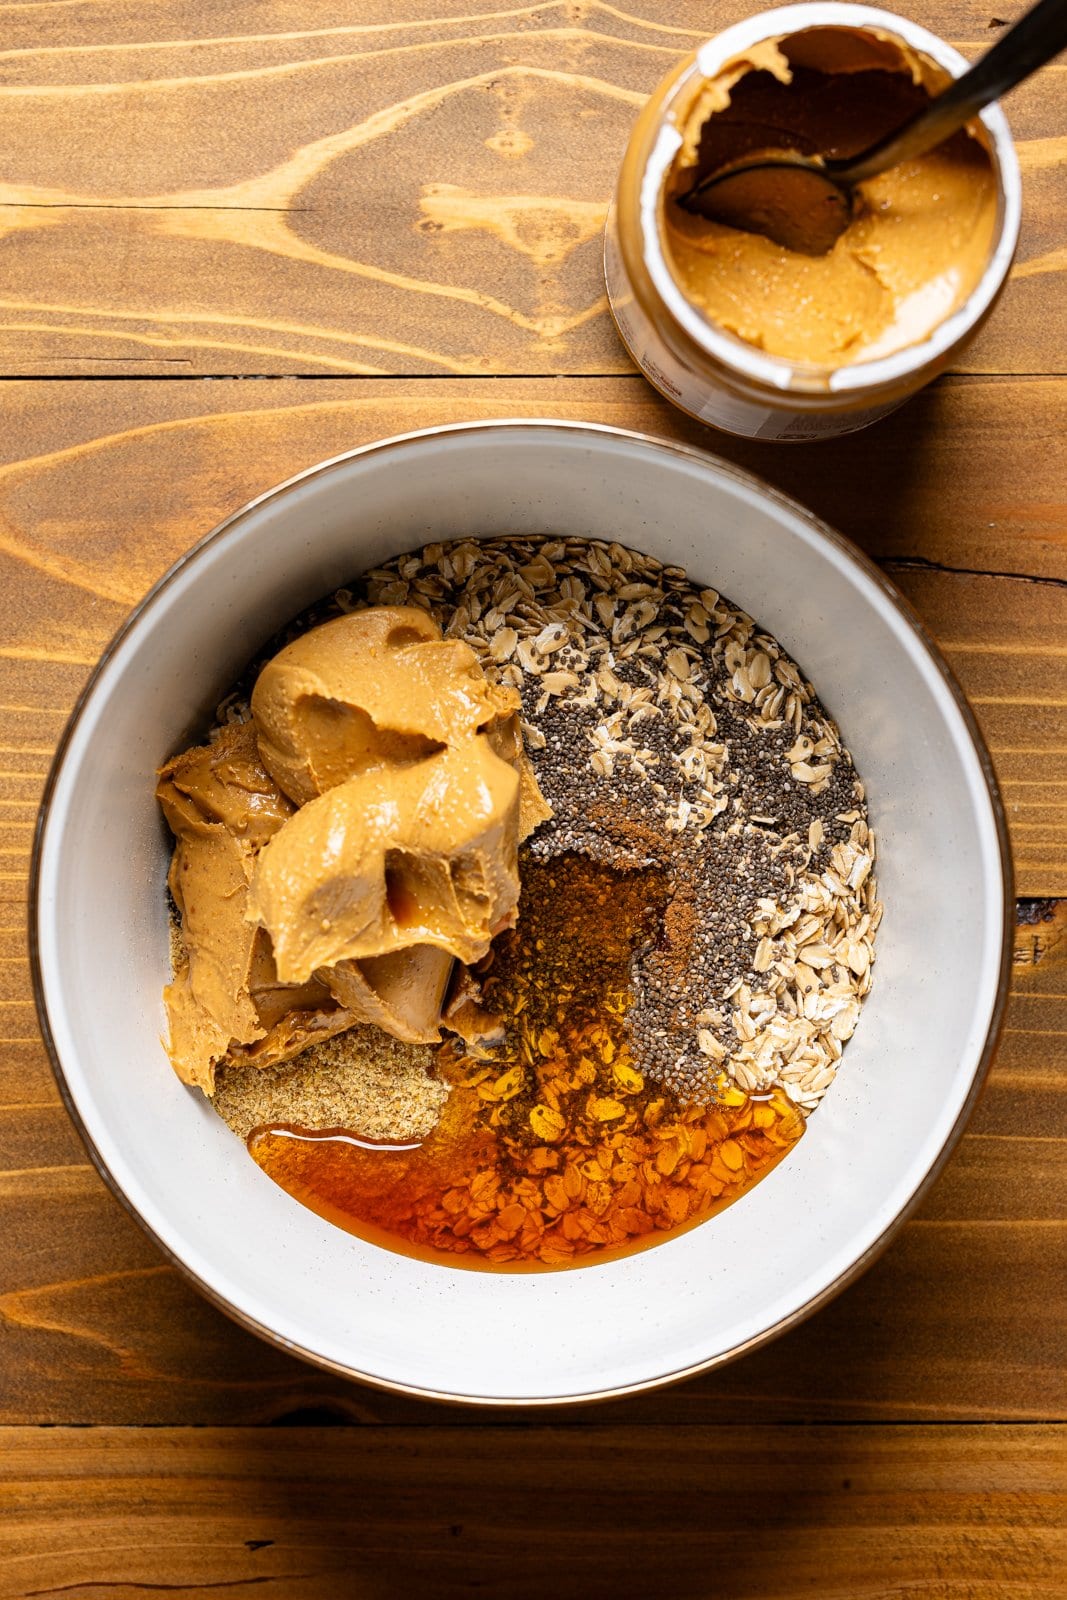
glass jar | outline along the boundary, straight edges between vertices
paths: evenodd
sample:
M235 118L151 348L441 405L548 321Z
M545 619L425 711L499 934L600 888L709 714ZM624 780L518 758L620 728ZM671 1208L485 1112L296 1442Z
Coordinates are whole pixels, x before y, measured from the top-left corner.
M623 342L645 376L668 400L698 419L740 436L797 441L856 432L894 409L943 370L985 320L1005 283L1017 243L1022 198L1018 164L1006 119L997 105L987 108L974 124L990 158L998 196L990 255L980 279L967 298L923 339L880 357L830 368L816 367L765 352L712 322L682 291L664 244L665 188L683 139L683 128L702 88L729 64L761 44L816 29L846 29L903 47L921 62L925 81L935 88L966 71L968 63L951 46L910 21L868 6L820 1L767 11L731 27L687 56L656 89L637 120L622 165L606 228L605 275L610 306Z

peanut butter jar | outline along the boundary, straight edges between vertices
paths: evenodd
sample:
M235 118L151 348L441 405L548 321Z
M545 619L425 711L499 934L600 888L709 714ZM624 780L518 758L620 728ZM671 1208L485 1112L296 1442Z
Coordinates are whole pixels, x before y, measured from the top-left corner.
M623 342L646 377L665 397L695 418L740 436L799 441L856 432L894 409L943 370L985 320L1004 285L1018 240L1021 192L1018 163L1006 120L998 105L989 108L936 150L861 184L855 219L826 257L801 256L762 237L689 216L675 201L699 176L729 160L784 141L807 153L851 155L887 133L968 66L958 52L922 27L885 11L848 3L810 3L775 9L747 19L698 47L658 86L637 120L625 155L606 229L605 274L610 305Z

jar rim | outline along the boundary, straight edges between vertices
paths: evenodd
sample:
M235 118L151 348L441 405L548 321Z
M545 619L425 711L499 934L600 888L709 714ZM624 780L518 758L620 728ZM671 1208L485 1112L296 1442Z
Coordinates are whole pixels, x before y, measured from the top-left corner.
M997 229L994 245L981 277L966 299L922 340L873 360L829 368L768 354L708 320L683 294L663 252L659 220L662 191L683 137L669 113L697 79L710 79L729 61L758 43L815 29L875 30L923 55L955 78L968 69L969 62L953 47L918 24L882 9L840 0L809 0L755 14L699 45L690 67L679 75L664 108L664 116L641 170L637 220L646 271L661 302L692 343L723 367L780 392L848 395L900 383L937 361L959 343L985 315L1007 276L1017 246L1021 217L1021 182L1017 157L1005 114L996 102L978 115L989 137L989 151L997 187Z

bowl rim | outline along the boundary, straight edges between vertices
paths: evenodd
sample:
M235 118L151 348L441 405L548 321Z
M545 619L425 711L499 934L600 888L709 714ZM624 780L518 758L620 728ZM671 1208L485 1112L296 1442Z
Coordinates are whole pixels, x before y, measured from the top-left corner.
M948 1162L981 1096L1004 1023L1012 968L1015 886L1006 816L991 755L974 713L946 658L917 612L878 565L855 544L800 503L758 476L704 449L640 431L579 420L511 417L439 425L387 436L326 458L274 485L230 513L177 558L129 612L100 654L61 732L46 780L36 819L28 881L28 940L33 996L40 1030L60 1097L99 1176L172 1267L230 1319L268 1343L330 1373L391 1393L470 1406L549 1408L600 1402L648 1392L721 1367L767 1344L826 1305L873 1264L920 1205ZM53 795L73 736L106 668L129 634L138 628L179 574L253 512L300 485L356 459L447 435L489 434L504 429L542 429L635 443L700 464L759 493L800 520L842 558L872 582L909 627L947 687L958 709L982 775L994 825L1004 897L998 979L990 1020L966 1098L938 1153L900 1211L868 1248L823 1289L757 1334L705 1359L634 1382L573 1394L507 1397L458 1393L381 1377L288 1340L238 1306L196 1272L160 1238L131 1201L97 1149L70 1090L51 1028L40 956L39 902L43 848Z

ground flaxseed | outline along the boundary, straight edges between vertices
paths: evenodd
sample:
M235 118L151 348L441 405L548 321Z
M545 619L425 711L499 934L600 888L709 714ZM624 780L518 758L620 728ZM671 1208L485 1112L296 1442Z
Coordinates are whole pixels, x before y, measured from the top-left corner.
M311 1046L290 1062L268 1067L221 1065L216 1075L215 1110L238 1136L245 1139L257 1127L276 1124L295 1125L313 1129L349 1128L372 1140L419 1139L434 1127L448 1094L448 1087L431 1075L435 1051L432 1046L407 1044L372 1026L358 1025L345 1033Z

